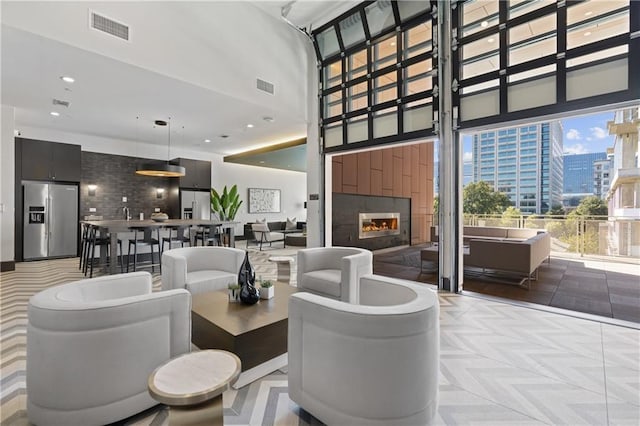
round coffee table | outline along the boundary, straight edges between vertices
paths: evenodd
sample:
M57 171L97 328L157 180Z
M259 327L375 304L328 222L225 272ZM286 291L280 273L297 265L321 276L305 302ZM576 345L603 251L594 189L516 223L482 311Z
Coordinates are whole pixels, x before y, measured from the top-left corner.
M156 369L150 376L148 382L148 387L150 395L159 402L170 406L169 413L169 424L192 425L223 425L223 416L222 393L230 387L237 379L241 370L241 361L235 354L221 350L203 350L182 355L170 360Z
M307 238L306 234L302 233L290 233L285 235L285 245L292 246L306 246L307 242Z

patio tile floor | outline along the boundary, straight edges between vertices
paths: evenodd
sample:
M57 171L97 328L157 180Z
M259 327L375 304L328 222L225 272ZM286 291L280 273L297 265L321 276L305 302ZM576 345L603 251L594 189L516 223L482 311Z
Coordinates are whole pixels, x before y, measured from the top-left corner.
M464 291L478 293L495 297L543 305L622 320L640 323L640 265L636 259L631 259L626 263L614 258L606 259L581 258L568 255L561 257L552 254L550 263L544 263L540 266L538 280L532 281L529 289L506 283L502 279L496 280L490 275L483 275L475 271L469 274L465 271ZM425 262L424 269L420 267L420 250L425 245L418 245L380 253L374 253L374 273L433 284L437 282L437 273L428 269L432 266Z

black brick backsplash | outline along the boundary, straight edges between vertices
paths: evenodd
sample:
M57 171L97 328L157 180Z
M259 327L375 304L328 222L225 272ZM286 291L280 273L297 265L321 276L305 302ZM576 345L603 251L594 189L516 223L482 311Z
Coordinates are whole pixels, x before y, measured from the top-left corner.
M155 208L160 208L162 212L167 212L169 208L169 193L170 180L175 178L153 177L135 175L137 165L155 160L116 155L104 154L82 151L82 173L80 191L80 218L90 215L103 216L103 220L124 218L122 208L128 206L133 219L138 219L140 212L144 213L145 219L149 218ZM88 187L91 183L97 186L95 196L88 195ZM161 199L157 198L157 188L164 188L164 193ZM121 200L124 195L128 198L126 204ZM96 212L90 212L88 208L95 208Z

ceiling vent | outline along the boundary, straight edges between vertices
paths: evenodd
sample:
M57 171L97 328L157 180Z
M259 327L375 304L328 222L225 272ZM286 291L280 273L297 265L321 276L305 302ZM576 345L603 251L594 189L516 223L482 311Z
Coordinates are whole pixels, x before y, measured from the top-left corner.
M124 40L129 41L129 28L128 26L98 14L94 12L90 12L90 24L91 28L101 31L119 38Z
M274 94L274 86L273 84L263 80L259 79L257 79L257 89L266 92L270 94Z
M69 107L69 104L71 104L67 101L59 100L54 98L52 103L54 104L52 105L60 105L65 107Z

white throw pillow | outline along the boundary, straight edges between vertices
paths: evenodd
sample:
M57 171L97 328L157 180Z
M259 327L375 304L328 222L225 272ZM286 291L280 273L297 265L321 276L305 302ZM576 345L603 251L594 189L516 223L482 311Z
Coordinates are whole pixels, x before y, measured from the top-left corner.
M261 223L265 224L266 222L266 218L262 218L264 219L258 219L257 218L256 223Z
M288 218L287 217L285 230L293 230L297 229L297 226L296 217L294 217L290 219Z

